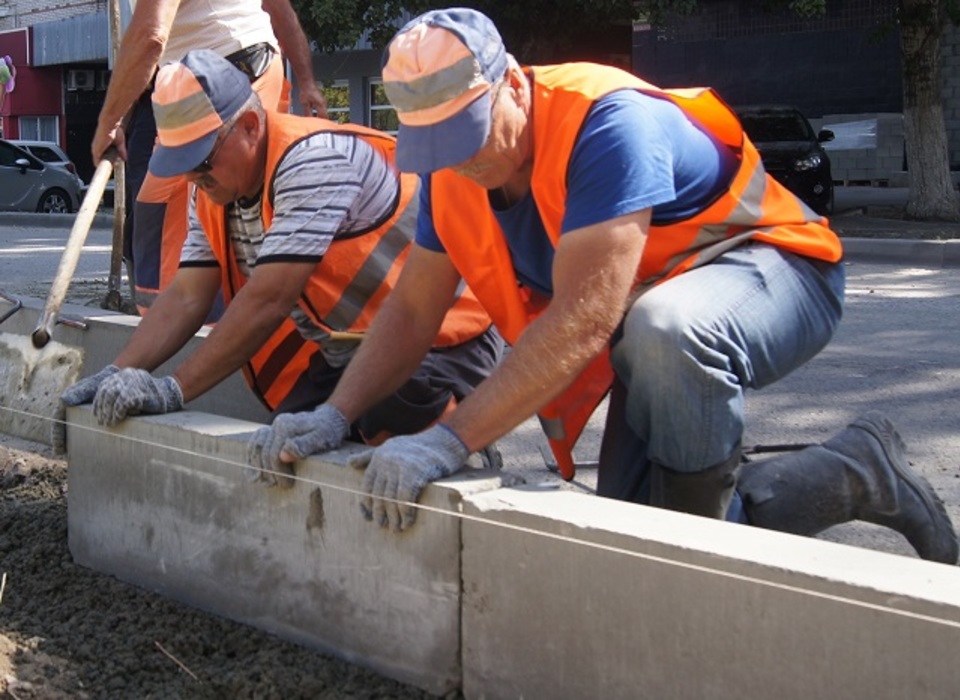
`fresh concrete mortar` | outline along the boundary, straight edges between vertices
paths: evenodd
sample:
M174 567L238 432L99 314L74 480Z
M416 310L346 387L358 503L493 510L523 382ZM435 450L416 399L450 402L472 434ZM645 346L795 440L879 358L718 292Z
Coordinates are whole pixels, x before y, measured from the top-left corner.
M51 421L61 419L60 396L64 390L77 380L83 363L83 352L79 348L52 341L41 349L34 348L29 336L10 333L0 333L0 417L0 432L47 444L51 441Z
M33 350L30 337L38 322L44 304L43 300L21 297L22 307L2 323L0 334L0 432L46 444L51 442L51 420L58 417L60 392L78 378L94 374L112 361L127 342L141 319L132 316L75 305L64 305L58 318L69 320L71 325L55 325L54 337L42 351ZM211 390L188 404L187 408L240 419L269 423L269 412L257 400L238 371ZM160 374L169 373L197 347L209 333L209 328L202 328L178 354L155 370Z

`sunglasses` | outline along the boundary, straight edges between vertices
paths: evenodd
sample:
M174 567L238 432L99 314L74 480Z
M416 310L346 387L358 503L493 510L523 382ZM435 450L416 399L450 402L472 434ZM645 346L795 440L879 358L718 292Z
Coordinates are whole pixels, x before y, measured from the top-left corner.
M238 121L235 121L226 132L215 143L207 157L199 164L190 171L197 174L205 174L210 172L214 166L214 161L220 149L235 127Z

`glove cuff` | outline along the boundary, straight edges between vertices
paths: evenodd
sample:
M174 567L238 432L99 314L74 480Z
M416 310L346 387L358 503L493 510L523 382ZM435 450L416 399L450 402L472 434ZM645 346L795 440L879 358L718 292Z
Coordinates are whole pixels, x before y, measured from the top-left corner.
M457 455L458 461L457 467L463 464L469 456L470 452L461 438L450 428L444 424L438 423L424 433L425 438L429 437L437 442L442 447L451 453Z
M322 423L330 426L336 430L341 441L346 439L350 433L350 426L349 422L343 413L333 405L328 403L324 403L314 410L317 417Z
M163 396L165 403L165 412L169 412L180 411L183 406L183 396L182 389L176 378L172 376L162 377L161 382L164 388Z

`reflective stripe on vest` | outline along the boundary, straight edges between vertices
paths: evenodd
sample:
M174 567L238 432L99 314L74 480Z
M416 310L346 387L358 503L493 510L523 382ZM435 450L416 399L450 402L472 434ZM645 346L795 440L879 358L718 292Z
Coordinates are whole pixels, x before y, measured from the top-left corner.
M748 239L764 241L803 255L834 262L841 258L840 241L823 220L764 172L758 152L745 135L735 115L712 90L703 88L665 91L615 68L583 63L528 68L531 81L534 155L530 189L553 247L558 244L567 195L568 164L587 113L597 99L618 89L632 89L671 101L734 153L740 166L725 191L700 212L684 220L650 228L635 282L639 290L709 261ZM448 170L431 175L432 212L437 233L452 261L479 298L507 342L515 343L528 324L543 310L529 303L530 296L519 286L505 239L491 210L485 190ZM563 476L573 478L572 450L584 426L611 386L613 377L607 348L559 396L538 413Z

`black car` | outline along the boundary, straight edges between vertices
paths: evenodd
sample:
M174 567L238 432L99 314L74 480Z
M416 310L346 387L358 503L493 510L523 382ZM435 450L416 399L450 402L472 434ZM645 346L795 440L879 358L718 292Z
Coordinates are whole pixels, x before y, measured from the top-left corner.
M823 129L816 135L808 121L800 111L790 106L774 105L739 107L736 111L746 133L759 151L766 171L811 207L818 214L825 215L833 212L834 196L830 160L821 144L834 139L833 131Z

